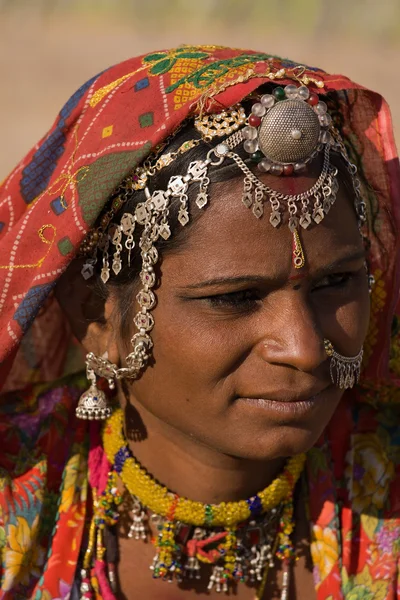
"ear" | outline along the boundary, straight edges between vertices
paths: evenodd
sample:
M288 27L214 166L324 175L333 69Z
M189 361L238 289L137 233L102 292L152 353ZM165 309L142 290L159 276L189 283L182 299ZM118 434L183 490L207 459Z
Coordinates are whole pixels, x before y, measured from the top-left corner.
M106 352L108 360L118 365L120 361L120 357L118 349L116 330L113 326L116 303L116 297L112 294L103 294L93 285L85 281L81 274L83 260L76 258L69 266L58 282L55 292L56 297L64 313L70 324L73 333L87 352L92 352L98 356L103 356Z

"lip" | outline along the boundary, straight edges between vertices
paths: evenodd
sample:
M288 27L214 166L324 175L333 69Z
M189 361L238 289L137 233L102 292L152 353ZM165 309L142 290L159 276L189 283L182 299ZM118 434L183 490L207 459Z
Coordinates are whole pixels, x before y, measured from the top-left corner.
M313 393L302 393L293 397L293 391L286 393L282 390L277 394L266 397L265 396L253 397L237 397L236 402L266 411L278 413L290 416L300 416L305 415L313 410L320 401L321 396L328 390L330 386L326 386L322 389L320 388Z
M238 398L253 400L263 400L281 403L291 403L307 401L320 395L331 386L326 384L324 387L318 386L314 386L307 389L303 389L302 391L295 391L292 389L281 388L279 391L250 395L238 396Z

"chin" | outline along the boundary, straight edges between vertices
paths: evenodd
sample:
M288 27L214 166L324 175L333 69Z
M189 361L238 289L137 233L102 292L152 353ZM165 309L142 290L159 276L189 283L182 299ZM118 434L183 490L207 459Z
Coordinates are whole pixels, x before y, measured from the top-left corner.
M235 421L228 425L225 430L231 432L230 439L234 441L232 454L243 458L257 460L272 460L284 457L292 456L306 452L315 445L330 421L339 403L342 393L336 388L329 388L325 393L305 401L293 402L275 402L263 399L241 399L235 406Z
M316 444L324 430L324 427L316 431L299 428L292 426L284 426L277 429L275 428L262 435L257 439L252 438L243 439L243 435L237 437L235 446L230 448L227 453L240 459L260 461L264 462L297 455L308 451Z

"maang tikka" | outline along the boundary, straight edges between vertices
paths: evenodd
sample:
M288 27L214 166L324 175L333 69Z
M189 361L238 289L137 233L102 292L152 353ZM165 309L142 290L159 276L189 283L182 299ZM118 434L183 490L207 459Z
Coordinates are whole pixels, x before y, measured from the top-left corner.
M102 252L101 280L106 284L113 272L116 276L123 267L122 248L128 249L128 264L133 250L140 251L142 262L140 277L142 288L136 296L139 309L133 320L137 330L132 339L133 350L126 359L126 367L118 368L109 362L107 367L117 379L123 377L135 378L147 363L152 346L150 333L155 323L150 311L155 305L154 285L156 280L154 267L158 261L157 240L168 240L171 235L170 214L171 202L178 202L178 222L185 227L190 219L188 188L196 183L198 189L193 202L202 210L209 202L210 168L217 168L227 160L233 161L244 175L242 201L258 219L263 216L265 202L269 203L270 209L269 221L275 229L283 224L287 212L287 223L292 235L292 261L295 269L303 268L306 258L302 247L300 232L315 224L321 223L335 202L338 189L337 168L329 161L332 151L340 154L350 174L354 189L355 207L360 229L365 220L365 204L360 195L360 184L356 176L356 167L350 161L338 131L334 128L325 103L305 86L290 84L284 88L278 87L269 94L263 94L255 100L248 118L241 104L218 113L195 118L194 125L206 143L218 137L226 137L208 152L205 159L190 162L185 174L171 176L165 189L149 190L149 183L156 173L169 165L180 155L202 142L198 139L185 141L175 152L166 152L144 162L121 186L115 200L117 211L134 190L144 190L145 199L136 205L134 214L124 212L119 223L114 223L109 211L106 219L95 232L90 232L83 245L83 251L88 257L81 274L86 278L94 271L98 249ZM322 156L321 174L309 189L297 195L283 194L264 184L236 151L240 145L260 172L281 176L290 176L304 172L315 158ZM101 377L102 366L91 359L92 369ZM133 232L136 227L141 227L138 245L133 243Z

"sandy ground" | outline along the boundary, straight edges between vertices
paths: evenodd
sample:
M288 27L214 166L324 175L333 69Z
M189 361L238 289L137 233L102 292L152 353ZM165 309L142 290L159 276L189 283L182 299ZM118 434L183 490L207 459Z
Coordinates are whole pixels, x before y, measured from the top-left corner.
M162 31L147 33L153 29L143 23L129 24L69 18L44 19L22 13L5 14L0 12L0 130L1 140L0 163L0 179L5 176L24 154L45 132L68 97L87 79L107 66L136 54L185 43L212 43L233 45L237 47L249 47L296 59L300 63L315 64L331 72L343 72L355 80L382 93L391 104L395 125L396 137L400 139L400 80L399 76L400 46L373 45L362 39L332 38L322 35L304 35L248 29L230 24L229 28L201 23L197 27L184 28L181 23Z

